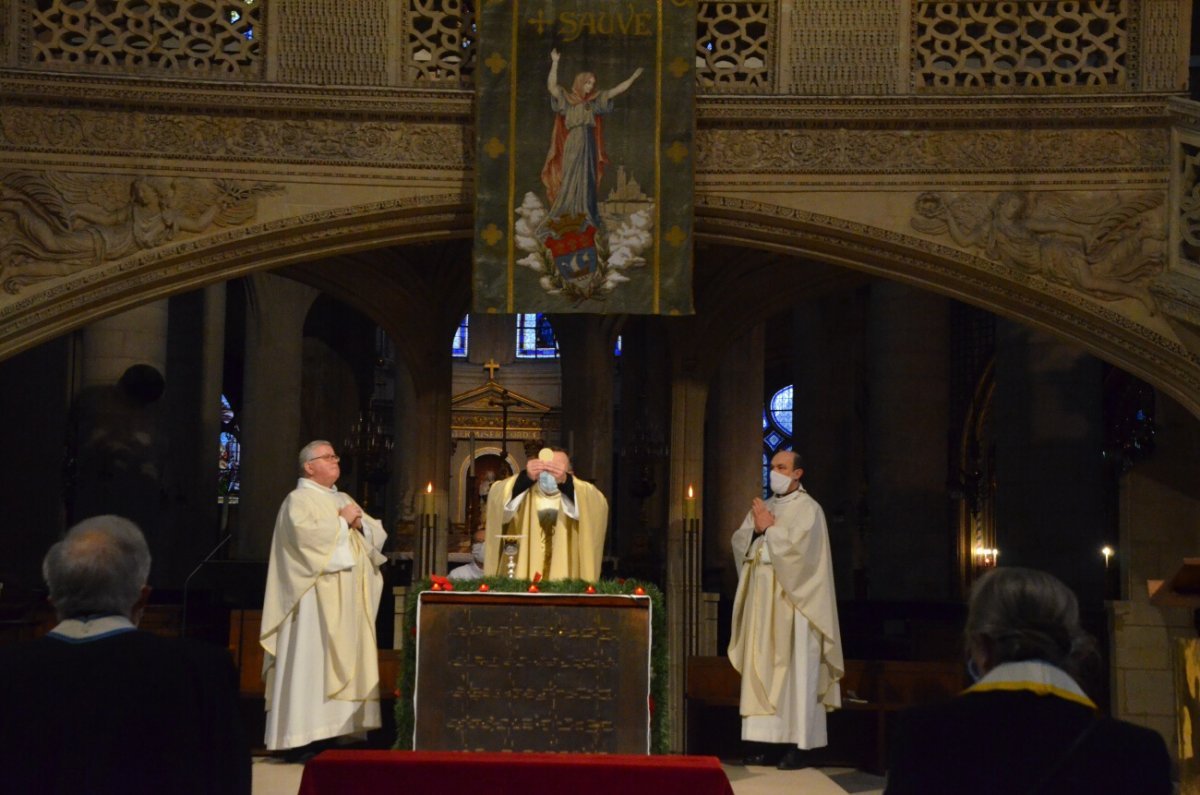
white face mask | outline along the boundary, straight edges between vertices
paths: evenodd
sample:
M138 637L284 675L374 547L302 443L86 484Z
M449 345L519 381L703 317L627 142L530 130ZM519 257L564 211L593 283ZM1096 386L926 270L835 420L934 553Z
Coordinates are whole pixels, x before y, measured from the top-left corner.
M474 542L471 547L471 554L476 564L482 566L484 561L484 554L485 542Z
M793 478L772 470L769 474L770 487L772 492L778 495L782 495L788 492L794 482Z
M557 493L559 489L557 482L553 474L547 471L542 471L538 477L538 484L544 494L551 495Z

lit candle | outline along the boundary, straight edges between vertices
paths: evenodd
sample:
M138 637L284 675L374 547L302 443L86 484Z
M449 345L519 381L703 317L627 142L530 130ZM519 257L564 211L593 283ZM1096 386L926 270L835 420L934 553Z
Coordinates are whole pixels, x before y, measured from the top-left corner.
M433 487L431 482L429 482L423 496L423 515L432 516L435 514L435 504L434 500Z
M693 484L688 484L687 495L684 506L684 517L685 521L695 520L696 516L696 508Z
M1109 568L1110 560L1115 553L1112 547L1105 545L1100 551L1104 558L1105 564L1105 568L1108 569Z

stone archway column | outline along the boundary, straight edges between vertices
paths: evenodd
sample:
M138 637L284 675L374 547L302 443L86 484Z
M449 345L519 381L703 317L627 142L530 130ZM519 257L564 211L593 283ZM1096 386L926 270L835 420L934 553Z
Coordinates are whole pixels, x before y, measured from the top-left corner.
M688 598L698 599L698 592L689 594L689 578L684 562L688 555L684 545L689 542L698 547L703 543L700 539L687 539L684 529L684 514L687 485L691 483L704 494L704 418L708 395L708 384L692 367L678 367L672 383L670 438L669 513L666 564L666 600L669 662L668 679L668 713L671 717L669 745L672 753L684 752L686 662L692 642L687 624Z
M67 523L73 523L93 515L115 513L131 519L143 529L154 556L167 547L169 528L163 527L163 451L162 426L164 405L161 394L134 395L119 384L127 369L136 365L148 365L167 379L168 301L160 300L93 323L83 330L80 372L80 391L76 399L76 444L78 489L74 492ZM160 582L160 571L153 572L154 582ZM146 381L143 385L151 390L154 386Z
M614 374L613 355L614 340L607 316L576 315L555 315L552 321L561 354L562 420L564 446L569 447L573 468L602 491L611 502L612 497L613 415Z
M437 521L434 549L433 573L446 575L448 567L448 540L450 520L449 490L451 447L451 418L452 362L446 349L448 336L431 339L426 349L436 352L424 358L413 370L412 376L414 392L412 419L415 425L415 446L408 466L415 478L415 507L419 545L421 495L428 483L432 482L435 494ZM417 560L414 566L414 578L422 573L417 568L421 562Z
M868 572L871 598L932 599L948 597L951 589L953 538L948 535L950 505L947 486L949 391L949 303L944 297L896 283L882 282L871 286L867 318L869 385L868 426L869 495L870 519Z
M747 515L753 498L762 494L761 463L763 448L762 414L764 389L765 325L760 323L733 343L723 359L715 376L708 413L708 446L712 453L705 462L708 479L707 491L703 496L704 558L709 568L720 568L722 575L722 591L732 595L736 589L738 573L730 545L731 536Z
M304 320L319 291L293 280L257 272L246 279L247 301L243 420L241 495L239 505L239 521L234 540L236 557L244 559L265 559L268 555L277 511L282 500L294 486L298 473L297 452L308 440L300 440L300 404Z
M217 452L222 424L220 402L223 384L227 284L222 282L170 298L168 385L165 395L170 421L164 432L170 450L165 464L167 488L172 498L166 513L174 534L169 556L155 556L155 567L166 573L171 583L182 584L190 573L224 537L217 485Z

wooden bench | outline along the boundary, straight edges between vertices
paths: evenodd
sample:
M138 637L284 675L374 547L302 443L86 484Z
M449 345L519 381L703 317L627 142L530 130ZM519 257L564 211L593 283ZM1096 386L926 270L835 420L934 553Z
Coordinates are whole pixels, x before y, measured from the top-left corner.
M886 746L889 714L916 705L946 700L961 692L967 685L963 665L956 662L930 661L847 660L845 676L841 682L843 707L846 712L868 713L873 716L874 740L870 753L858 760L860 768L881 774L886 769ZM717 657L692 657L688 659L686 694L689 710L688 723L689 733L699 725L698 716L691 714L707 707L739 707L740 677L726 657ZM830 746L853 745L838 735L839 724L830 721Z

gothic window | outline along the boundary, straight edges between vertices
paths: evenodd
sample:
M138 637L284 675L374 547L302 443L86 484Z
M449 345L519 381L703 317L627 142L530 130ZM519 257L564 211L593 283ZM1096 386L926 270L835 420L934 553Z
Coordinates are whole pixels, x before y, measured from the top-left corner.
M792 418L793 396L793 385L788 385L775 392L768 402L768 407L763 413L763 465L762 474L764 491L769 485L770 459L779 451L792 449L791 439L793 427Z
M466 358L468 354L468 327L469 315L464 315L454 334L452 345L452 358Z
M517 314L516 345L516 358L536 359L543 358L559 358L559 353L557 343L550 323L547 317L541 313L535 314Z
M236 497L240 491L240 429L235 419L235 415L226 396L221 394L221 431L219 437L220 444L218 468L219 497Z

